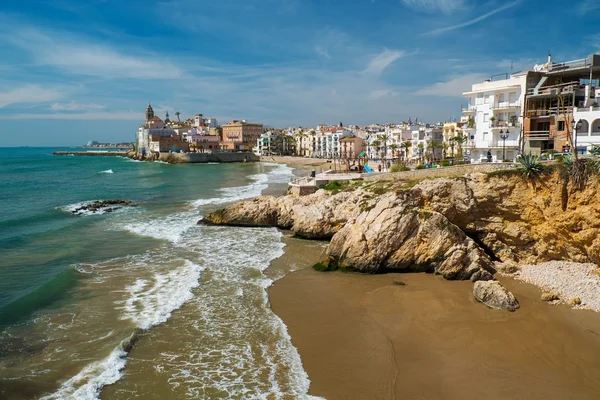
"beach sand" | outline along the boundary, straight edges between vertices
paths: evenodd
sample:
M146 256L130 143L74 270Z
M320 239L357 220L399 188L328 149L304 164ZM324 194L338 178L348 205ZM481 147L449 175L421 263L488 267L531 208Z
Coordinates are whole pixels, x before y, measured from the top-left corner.
M558 399L600 399L600 315L591 311L573 310L566 306L553 306L540 301L540 290L531 285L506 278L501 279L502 283L518 297L522 308L513 313L501 310L492 310L474 300L471 282L451 282L437 276L418 274L365 275L336 272L324 273L307 268L292 273L277 281L269 290L271 307L285 322L311 381L310 393L330 399ZM302 251L302 244L288 241L287 255L273 264L287 262L297 254L297 268L312 264L319 256L317 251ZM406 286L393 285L394 280L404 281Z

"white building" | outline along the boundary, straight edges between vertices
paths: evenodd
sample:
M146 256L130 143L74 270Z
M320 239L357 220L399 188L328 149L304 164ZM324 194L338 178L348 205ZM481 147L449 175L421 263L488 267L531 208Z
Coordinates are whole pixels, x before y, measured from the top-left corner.
M433 158L437 161L441 160L443 151L442 145L443 141L443 128L426 126L427 125L415 126L411 131L412 137L411 142L412 146L411 151L412 156L410 157L414 160L426 160L427 156Z
M471 144L469 149L471 162L482 162L487 161L498 162L502 161L504 147L506 153L505 158L514 162L518 155L521 127L523 123L522 112L524 104L524 96L526 92L526 72L511 75L499 80L489 79L484 82L472 85L472 90L463 94L468 100L468 104L462 111L464 116L471 120L471 124L467 123L463 130L470 140Z
M573 116L574 121L580 122L580 128L577 129L577 134L574 138L574 142L577 147L579 153L586 153L596 146L600 146L600 88L593 88L587 84L585 90L586 96L582 107L574 107Z

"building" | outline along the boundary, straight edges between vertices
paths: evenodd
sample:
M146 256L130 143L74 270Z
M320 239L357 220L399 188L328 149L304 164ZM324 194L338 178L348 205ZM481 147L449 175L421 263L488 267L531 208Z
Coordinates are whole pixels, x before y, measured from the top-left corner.
M178 135L168 136L164 136L160 134L151 134L150 137L149 146L150 152L155 153L183 152L189 152L189 143L185 142L180 139Z
M522 114L526 90L527 72L509 75L505 74L492 77L481 83L473 84L472 90L463 94L468 100L468 104L462 110L466 122L463 126L463 132L468 137L465 154L470 158L471 162L502 161L503 153L508 160L515 161L519 153L521 136Z
M593 116L581 114L594 111L583 111L591 106L592 100L595 96L594 88L598 87L598 81L600 77L600 54L593 54L583 59L559 63L553 62L550 55L546 64L536 66L527 74L527 87L525 107L524 130L525 138L523 151L538 154L551 150L561 152L571 150L570 138L573 134L572 122L576 111L578 117L588 124L580 129L589 133L584 145L578 151L585 152L587 147L594 141L589 132L593 132ZM578 132L577 137L584 137L583 132Z
M573 131L574 137L574 144L580 153L589 152L595 147L600 147L600 83L597 79L595 82L590 82L586 87L586 96L582 105L583 107L574 107L573 117L579 126ZM591 86L595 83L595 87Z
M273 131L271 130L264 133L257 139L255 154L260 155L270 155L274 154L281 155L290 155L295 153L295 147L296 141L292 136L282 131Z
M222 126L222 134L220 142L220 146L222 150L237 151L252 151L263 131L263 124L251 124L244 121L234 120Z
M432 162L441 160L443 152L443 128L439 127L433 127L426 125L415 126L412 132L412 136L411 143L412 147L410 151L412 159L419 162L426 161Z
M180 135L174 130L166 126L161 119L155 116L152 106L148 104L145 114L145 121L144 125L140 125L136 134L136 152L143 156L147 156L153 153L175 151L189 151L189 144L181 139Z
M363 151L364 147L364 139L354 136L347 136L339 139L339 148L340 158L349 160L358 158Z
M203 126L199 127L193 126L188 132L184 134L184 139L189 143L190 149L201 152L210 152L219 150L220 146L220 140L219 136L211 135L208 127Z

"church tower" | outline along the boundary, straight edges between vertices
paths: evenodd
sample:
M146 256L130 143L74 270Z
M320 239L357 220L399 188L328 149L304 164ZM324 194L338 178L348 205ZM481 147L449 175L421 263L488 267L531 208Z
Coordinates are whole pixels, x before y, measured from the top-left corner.
M146 123L148 123L155 115L154 116L154 111L151 105L152 104L148 104L146 111Z

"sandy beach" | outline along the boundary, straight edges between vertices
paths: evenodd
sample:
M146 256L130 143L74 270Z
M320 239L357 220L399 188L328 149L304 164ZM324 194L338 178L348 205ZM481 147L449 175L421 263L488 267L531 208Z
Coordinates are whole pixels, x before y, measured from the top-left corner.
M269 290L271 307L285 322L311 381L310 394L331 399L597 399L600 395L600 315L591 311L575 310L563 305L550 305L540 301L540 290L532 285L502 277L501 282L518 297L522 307L515 313L490 309L476 302L472 295L472 282L446 282L440 277L423 274L401 274L367 275L340 273L323 273L306 268L289 274L275 283ZM314 250L301 259L304 267L318 257ZM288 241L288 252L300 254L301 250ZM396 280L404 282L405 286L393 285Z

